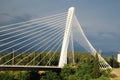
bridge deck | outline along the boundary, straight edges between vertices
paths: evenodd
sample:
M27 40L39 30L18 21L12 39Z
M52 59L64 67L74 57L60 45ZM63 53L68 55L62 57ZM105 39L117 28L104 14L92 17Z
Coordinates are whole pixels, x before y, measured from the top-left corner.
M17 65L0 65L0 71L10 70L13 71L20 71L18 70L22 71L20 70L27 71L38 71L42 70L46 71L47 70L60 71L62 69L60 67L56 66L31 66Z

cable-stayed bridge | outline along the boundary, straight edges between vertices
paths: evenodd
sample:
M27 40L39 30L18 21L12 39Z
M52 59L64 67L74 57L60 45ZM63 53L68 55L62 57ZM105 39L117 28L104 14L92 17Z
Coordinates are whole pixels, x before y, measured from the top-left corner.
M72 8L69 8L68 12L61 13L45 17L18 23L8 25L0 27L0 68L1 70L12 69L53 69L59 69L63 67L65 63L66 65L67 63L67 53L71 53L73 56L73 63L75 63L74 57L74 53L76 44L83 47L88 52L95 56L95 54L98 54L100 65L101 68L111 68L111 67L101 56L92 45L89 41L84 33L82 28L74 12L74 7L70 7ZM51 61L52 61L57 54L60 54L58 64L54 66L50 66ZM41 56L42 54L42 58ZM49 59L48 57L49 55Z

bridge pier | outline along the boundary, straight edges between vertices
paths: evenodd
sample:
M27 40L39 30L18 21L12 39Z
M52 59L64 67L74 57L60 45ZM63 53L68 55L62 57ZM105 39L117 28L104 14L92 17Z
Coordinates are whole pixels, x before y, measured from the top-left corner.
M66 24L64 35L63 40L61 52L60 56L59 67L63 67L65 63L66 65L67 63L67 53L69 42L70 35L71 33L70 34L71 30L72 25L71 27L74 13L74 7L70 7L72 8L69 8L68 13Z

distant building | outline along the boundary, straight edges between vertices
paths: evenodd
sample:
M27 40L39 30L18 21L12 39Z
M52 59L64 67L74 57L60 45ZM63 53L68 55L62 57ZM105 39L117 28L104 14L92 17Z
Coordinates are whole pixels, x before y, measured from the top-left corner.
M120 62L120 52L119 50L117 57L118 62Z

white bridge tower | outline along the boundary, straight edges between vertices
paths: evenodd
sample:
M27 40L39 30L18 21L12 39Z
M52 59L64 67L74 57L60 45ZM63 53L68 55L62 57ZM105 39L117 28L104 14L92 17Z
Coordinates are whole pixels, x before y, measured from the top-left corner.
M67 53L69 41L70 36L71 32L71 29L72 25L71 27L74 13L74 7L70 7L72 8L69 8L68 13L66 24L64 35L63 40L61 51L59 65L59 67L63 67L65 63L66 65L67 63Z

